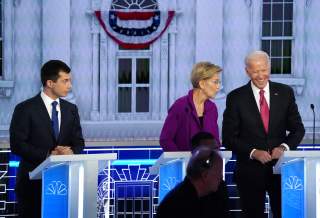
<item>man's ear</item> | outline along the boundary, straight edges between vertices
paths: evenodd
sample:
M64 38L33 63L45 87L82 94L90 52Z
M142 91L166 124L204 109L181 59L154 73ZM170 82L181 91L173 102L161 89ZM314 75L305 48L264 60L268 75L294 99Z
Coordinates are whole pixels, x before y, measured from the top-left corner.
M248 67L245 67L246 74L249 76L249 74Z
M46 81L46 85L48 88L52 88L54 83L52 80L48 80Z

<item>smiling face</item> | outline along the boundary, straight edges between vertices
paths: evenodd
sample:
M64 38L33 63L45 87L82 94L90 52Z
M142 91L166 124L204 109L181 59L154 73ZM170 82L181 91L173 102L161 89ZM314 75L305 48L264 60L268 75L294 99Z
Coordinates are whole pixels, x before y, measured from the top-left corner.
M250 78L253 83L257 88L262 89L266 86L269 80L270 74L270 63L267 57L263 55L256 55L247 60L246 69L247 74Z

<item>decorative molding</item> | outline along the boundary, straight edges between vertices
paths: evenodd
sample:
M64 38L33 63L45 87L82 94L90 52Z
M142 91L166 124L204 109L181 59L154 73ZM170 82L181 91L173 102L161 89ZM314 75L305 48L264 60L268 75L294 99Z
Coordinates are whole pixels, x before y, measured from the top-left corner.
M21 1L22 0L14 0L13 5L14 3L14 7L18 7L20 5Z
M3 34L3 44L2 46L4 51L3 58L3 75L0 79L0 98L3 97L11 97L12 93L13 93L14 83L14 24L15 18L14 9L13 7L18 3L20 3L20 0L18 2L17 0L12 3L11 1L4 1L3 6L4 8L3 15L6 19L4 20L3 29L4 29Z
M247 6L250 7L252 6L252 0L244 0Z
M14 85L14 81L2 80L0 80L0 98L3 97L11 97L11 96L13 92Z
M305 5L306 3L306 7L310 7L310 6L312 2L312 0L306 0Z
M286 84L292 87L297 95L299 96L302 95L305 85L305 80L304 78L300 78L292 77L286 78L272 77L271 79L272 81L281 83Z

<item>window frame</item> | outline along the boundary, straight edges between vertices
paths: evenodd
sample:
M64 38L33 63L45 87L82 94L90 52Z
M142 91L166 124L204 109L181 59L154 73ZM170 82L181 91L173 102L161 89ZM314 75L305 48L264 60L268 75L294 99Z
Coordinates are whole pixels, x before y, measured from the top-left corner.
M269 41L269 55L271 60L271 64L272 64L272 60L273 58L280 59L281 66L280 73L271 73L272 76L276 75L278 76L285 77L289 77L294 74L293 63L293 53L294 47L293 49L294 37L293 29L294 21L294 1L290 2L287 2L283 0L282 2L275 2L269 1L271 2L266 2L262 0L261 15L261 50L262 48L262 42L265 41ZM273 5L282 5L283 7L282 15L282 19L273 19ZM273 49L272 42L275 41L282 41L281 44L281 56L273 56L272 53L272 47ZM281 36L273 36L273 31L272 27L274 23L282 23L282 25ZM283 53L283 47L284 41L290 41L291 45L291 56L284 56ZM291 20L287 20L284 18L285 14L285 5L287 4L291 4L292 6L292 18ZM265 5L270 5L270 19L264 20L263 14ZM288 59L289 58L290 60L290 72L284 73L284 59ZM269 32L270 32L268 36L263 36L264 29L264 25L263 24L267 22L271 23L270 24L270 28ZM291 23L291 35L285 35L285 23ZM271 65L271 69L272 71L272 67Z
M152 80L153 76L152 69L152 46L147 50L122 50L118 49L116 56L116 85L116 91L115 96L116 102L115 107L116 120L125 120L129 119L129 117L133 116L139 120L146 120L151 118L151 113L152 113L151 109L152 101L151 94L152 96ZM149 59L149 85L142 84L140 85L136 83L136 65L137 59ZM132 72L131 79L131 86L129 86L126 84L119 84L118 78L119 68L119 59L131 59L132 63L131 68ZM136 112L136 87L149 87L149 112ZM131 95L131 112L119 112L118 103L119 99L119 95L118 90L119 87L130 87L132 88Z

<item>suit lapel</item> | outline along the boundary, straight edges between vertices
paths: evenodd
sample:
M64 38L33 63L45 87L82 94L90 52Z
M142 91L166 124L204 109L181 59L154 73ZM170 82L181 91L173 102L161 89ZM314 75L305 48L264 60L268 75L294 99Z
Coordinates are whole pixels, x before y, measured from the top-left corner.
M251 81L247 84L248 98L249 96L248 103L249 109L252 113L252 114L257 122L257 127L261 128L264 133L265 133L264 127L263 124L260 113L257 103L254 96L253 91L251 87Z
M61 117L60 132L59 130L58 142L59 142L62 136L62 134L65 128L66 114L67 110L66 112L66 107L64 102L61 98L60 100L60 105Z
M51 135L54 142L56 142L53 131L51 123L51 120L46 107L40 95L41 94L39 94L36 99L37 99L37 106L39 110L39 115L40 117L43 121L45 128L47 128Z
M271 82L269 82L270 96L270 108L269 125L269 130L268 132L273 129L273 124L276 119L276 115L278 110L277 108L281 103L281 99L280 101L279 94L280 94L276 88L275 88L273 83Z

